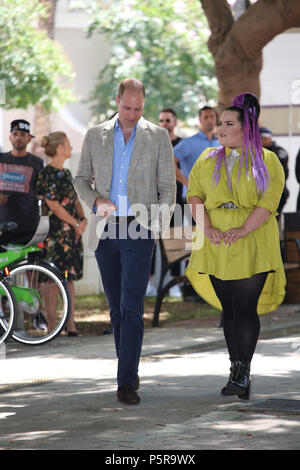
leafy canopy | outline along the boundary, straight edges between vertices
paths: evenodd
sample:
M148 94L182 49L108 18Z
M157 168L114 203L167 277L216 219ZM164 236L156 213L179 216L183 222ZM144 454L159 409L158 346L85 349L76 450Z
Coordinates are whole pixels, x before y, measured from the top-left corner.
M47 13L42 4L37 0L1 0L0 5L0 81L5 87L5 102L4 107L8 109L15 108L26 108L31 104L42 103L46 110L55 109L74 99L70 91L62 87L63 81L72 78L73 72L70 64L64 56L58 44L47 37L45 33L37 28L39 18Z
M112 0L107 8L99 6L99 2L94 2L92 8L93 21L89 28L89 35L96 32L104 35L111 45L111 56L105 67L100 70L97 83L91 95L92 109L98 119L103 120L115 112L115 97L118 85L124 78L134 77L142 81L146 90L145 117L156 121L160 109L166 106L175 108L180 118L184 119L189 116L195 116L200 106L205 103L215 104L217 84L214 74L214 64L213 59L207 48L206 43L209 33L205 17L198 2L194 0Z

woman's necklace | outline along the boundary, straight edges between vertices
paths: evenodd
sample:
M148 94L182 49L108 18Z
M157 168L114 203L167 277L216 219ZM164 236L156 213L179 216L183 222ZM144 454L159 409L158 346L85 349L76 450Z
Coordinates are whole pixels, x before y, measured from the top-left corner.
M233 168L236 161L239 157L239 154L237 150L236 149L232 149L231 153L228 155L227 160L228 172L231 180L232 176Z

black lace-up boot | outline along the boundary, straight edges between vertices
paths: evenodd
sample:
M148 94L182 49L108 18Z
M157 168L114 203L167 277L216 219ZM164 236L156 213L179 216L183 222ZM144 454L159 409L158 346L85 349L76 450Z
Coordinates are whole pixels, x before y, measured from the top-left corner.
M243 361L235 361L231 363L230 373L228 382L225 387L221 391L222 395L226 396L237 395L241 399L249 399L250 395L251 382L250 375L250 363Z
M241 361L237 361L236 367L234 375L232 379L232 382L237 388L238 393L237 394L239 398L244 399L249 399L250 395L251 382L250 375L250 364L249 362Z
M228 381L225 387L222 388L221 393L221 394L225 396L236 395L236 387L233 385L232 380L235 375L235 372L238 366L238 362L236 361L232 361L234 362L231 362L230 372Z

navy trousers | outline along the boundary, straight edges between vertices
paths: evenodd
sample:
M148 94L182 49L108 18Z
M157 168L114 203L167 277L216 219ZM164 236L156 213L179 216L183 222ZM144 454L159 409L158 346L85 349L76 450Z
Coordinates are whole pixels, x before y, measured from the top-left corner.
M100 240L95 254L101 275L103 286L109 305L111 321L113 329L118 365L117 380L119 388L125 384L133 386L136 382L144 332L144 324L143 319L145 295L150 273L154 241L151 237L151 232L147 231L148 239L144 238L146 232L143 228L143 238L132 239L128 236L124 237L124 233L120 236L119 224L116 224L115 231L112 236L108 236Z

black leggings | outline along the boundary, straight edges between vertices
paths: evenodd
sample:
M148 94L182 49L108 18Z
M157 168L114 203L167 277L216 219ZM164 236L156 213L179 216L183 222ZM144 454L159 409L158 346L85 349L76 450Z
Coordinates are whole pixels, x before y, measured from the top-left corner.
M223 308L223 327L225 339L231 361L243 361L250 362L254 354L260 331L260 321L257 312L257 306L258 300L266 280L268 273L259 273L250 278L234 280L223 281L211 275L210 279Z

